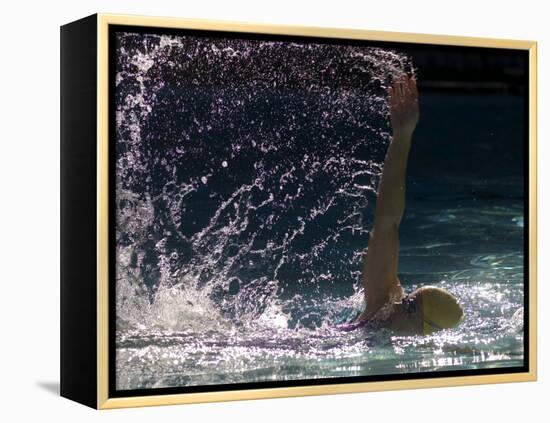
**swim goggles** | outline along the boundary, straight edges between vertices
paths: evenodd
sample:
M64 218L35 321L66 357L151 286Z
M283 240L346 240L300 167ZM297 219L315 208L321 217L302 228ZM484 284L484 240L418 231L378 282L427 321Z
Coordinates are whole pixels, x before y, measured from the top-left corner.
M416 298L412 297L408 294L402 299L402 303L406 312L410 314L416 313L418 310L418 306ZM424 328L425 333L426 331L426 325L429 326L436 331L443 330L443 328L425 316L423 314L422 317Z
M404 306L406 312L410 314L418 312L417 311L417 303L416 298L412 297L408 294L401 301Z

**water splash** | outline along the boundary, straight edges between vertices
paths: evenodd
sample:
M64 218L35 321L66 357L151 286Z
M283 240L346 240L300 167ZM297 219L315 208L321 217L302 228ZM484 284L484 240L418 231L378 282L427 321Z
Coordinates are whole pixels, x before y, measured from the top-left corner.
M368 193L375 193L375 181L381 170L381 159L388 137L385 85L393 75L411 67L408 57L388 50L340 45L289 43L270 41L146 35L122 33L117 37L116 99L117 109L117 285L120 299L117 317L126 323L141 321L143 310L155 306L173 309L175 296L183 317L197 307L235 322L258 319L272 311L278 300L287 303L305 290L332 297L338 285L357 288L359 253L367 238ZM189 323L197 319L172 318L167 326L171 327L175 320ZM300 324L300 318L288 320L290 325ZM148 294L151 307L144 302L144 291Z
M385 88L394 75L414 70L408 56L391 50L358 46L208 37L118 33L116 37L116 256L117 388L126 389L375 374L431 369L453 364L473 365L470 355L481 362L503 358L474 348L480 318L472 307L470 323L457 333L450 331L429 337L397 337L383 330L375 334L337 332L333 324L352 318L364 305L360 286L361 252L366 247L376 189L389 136ZM468 295L458 275L449 289L474 306L483 296L480 290ZM431 255L450 243L428 243ZM402 353L413 349L415 357L402 361ZM431 219L433 226L450 220ZM473 261L474 265L489 263L489 259ZM441 352L433 363L433 350ZM502 315L512 314L512 305ZM503 325L499 319L488 325Z

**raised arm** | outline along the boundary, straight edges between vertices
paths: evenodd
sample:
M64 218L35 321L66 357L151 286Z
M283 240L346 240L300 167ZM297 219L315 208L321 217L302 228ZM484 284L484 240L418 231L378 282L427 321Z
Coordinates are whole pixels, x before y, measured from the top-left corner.
M363 255L363 282L367 306L365 311L358 319L368 319L392 298L401 298L402 290L397 274L399 243L399 228L405 205L405 182L406 168L412 135L417 123L419 115L418 106L418 94L415 80L404 75L395 81L388 91L388 100L390 111L390 119L393 132L392 138L387 151L382 174L379 185L375 211L373 228L370 233L368 248L367 252Z

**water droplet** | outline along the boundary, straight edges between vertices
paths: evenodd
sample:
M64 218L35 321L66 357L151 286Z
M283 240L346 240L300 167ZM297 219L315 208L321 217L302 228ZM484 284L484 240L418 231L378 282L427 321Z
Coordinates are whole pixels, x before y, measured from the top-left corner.
M227 161L223 160L225 161L222 161L222 167L225 168L228 166L228 165Z
M207 178L208 177L205 176L201 177L201 180L203 184L206 184L207 182Z
M230 282L228 292L229 290L229 294L234 295L238 293L240 289L240 286L239 281L234 279Z

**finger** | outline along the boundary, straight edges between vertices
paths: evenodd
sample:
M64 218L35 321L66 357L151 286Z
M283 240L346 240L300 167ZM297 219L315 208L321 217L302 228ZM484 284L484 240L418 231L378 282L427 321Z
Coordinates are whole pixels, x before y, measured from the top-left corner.
M398 78L395 82L393 88L395 96L397 100L401 99L403 95L403 90L401 78Z
M407 77L406 77L403 82L403 93L405 97L407 99L411 97L412 89L411 90L410 79Z
M405 73L404 72L401 76L401 87L403 99L406 99L409 95L409 86L408 88L409 80L408 75Z
M393 87L389 87L387 90L388 96L388 103L392 106L396 103L396 99L395 90Z
M418 96L418 92L416 80L415 78L411 78L409 82L410 89L412 94L414 98L417 98Z

